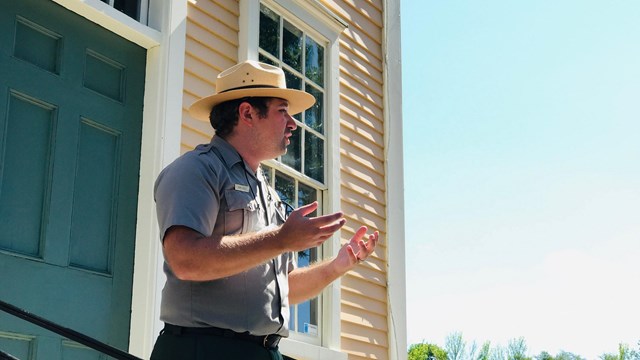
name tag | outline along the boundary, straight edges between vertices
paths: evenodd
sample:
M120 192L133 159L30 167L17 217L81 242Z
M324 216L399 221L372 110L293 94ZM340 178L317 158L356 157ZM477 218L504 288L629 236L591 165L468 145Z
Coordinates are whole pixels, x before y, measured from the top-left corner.
M239 184L235 184L235 190L244 192L248 192L250 191L250 187L246 185Z

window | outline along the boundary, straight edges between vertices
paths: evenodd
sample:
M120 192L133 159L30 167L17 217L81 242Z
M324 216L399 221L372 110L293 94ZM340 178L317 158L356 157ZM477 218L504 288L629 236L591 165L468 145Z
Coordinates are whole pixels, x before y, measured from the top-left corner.
M140 21L141 19L141 12L142 8L146 8L148 0L101 0L101 1L118 10L124 13L135 20Z
M324 151L325 147L324 104L324 47L286 19L264 5L260 6L259 61L281 67L285 73L288 87L306 91L316 97L316 103L309 109L302 113L295 116L298 123L299 129L292 138L288 153L278 160L322 185L325 181Z
M271 184L273 184L281 200L293 209L318 200L321 209L322 203L320 194L321 190L305 184L296 178L272 167L263 165L263 169ZM320 302L317 297L301 304L291 306L289 329L307 336L315 338L319 336L318 330L320 315ZM307 266L321 258L321 248L313 248L298 252L296 267L302 267ZM317 210L310 215L317 216Z
M325 184L326 161L325 110L325 48L320 40L316 40L301 27L296 25L286 17L261 3L260 10L258 49L258 60L282 68L286 76L287 87L305 91L313 95L316 99L314 106L300 114L295 115L298 129L291 138L287 153L274 161L272 167L264 167L281 200L295 208L315 201L319 201L319 208L312 216L322 213L322 194L327 188ZM319 340L321 302L318 297L304 303L291 306L289 329L310 339ZM298 252L297 267L308 266L322 257L322 249L320 247Z

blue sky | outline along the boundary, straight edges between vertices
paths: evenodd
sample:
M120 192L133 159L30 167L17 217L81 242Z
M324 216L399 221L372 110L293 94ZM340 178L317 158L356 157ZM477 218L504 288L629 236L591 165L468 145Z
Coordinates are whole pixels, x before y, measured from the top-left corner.
M459 330L466 340L506 345L509 339L525 337L531 356L544 350L554 354L563 349L593 360L605 352L616 352L620 341L635 347L640 339L640 1L492 1L460 1L406 0L402 2L403 101L406 223L408 343L425 341L443 345L446 335Z

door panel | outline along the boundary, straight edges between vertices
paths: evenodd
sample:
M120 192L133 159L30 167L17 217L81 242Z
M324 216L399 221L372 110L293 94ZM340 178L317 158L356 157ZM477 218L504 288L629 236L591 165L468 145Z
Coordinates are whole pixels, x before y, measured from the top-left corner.
M142 118L142 109L146 51L48 0L0 0L0 298L21 308L125 350L128 346ZM20 358L39 359L61 358L70 359L101 358L95 352L6 314L0 314L0 349Z
M36 258L42 258L43 241L42 234L47 217L43 210L48 207L48 193L47 185L50 179L51 141L55 120L55 106L28 97L18 93L11 92L8 101L8 114L4 126L3 146L0 152L2 162L0 202L0 248L12 252ZM22 149L29 149L28 153Z

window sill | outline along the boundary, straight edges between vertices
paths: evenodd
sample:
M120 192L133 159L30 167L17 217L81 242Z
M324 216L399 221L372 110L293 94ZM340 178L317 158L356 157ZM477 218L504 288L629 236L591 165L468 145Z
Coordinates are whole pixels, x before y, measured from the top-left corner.
M298 360L347 360L348 357L346 353L339 352L339 351L315 345L314 345L287 338L281 341L279 345L281 352L286 355Z

